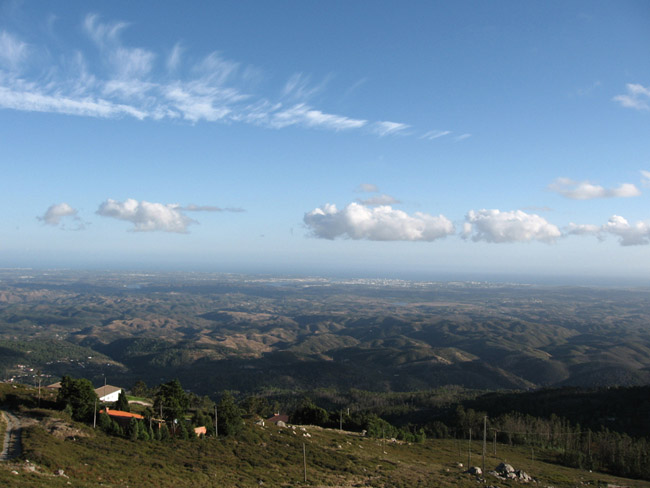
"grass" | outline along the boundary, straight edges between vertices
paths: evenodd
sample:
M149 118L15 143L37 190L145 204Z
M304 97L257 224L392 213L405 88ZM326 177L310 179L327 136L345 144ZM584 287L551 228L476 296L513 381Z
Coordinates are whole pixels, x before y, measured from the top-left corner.
M0 485L21 488L42 487L124 487L197 488L218 486L231 487L259 487L261 482L268 487L413 487L468 488L477 486L477 479L466 473L468 454L468 441L428 440L420 444L394 443L363 437L356 433L313 427L305 427L311 437L306 437L300 429L281 429L269 424L264 428L250 424L238 438L212 438L163 442L132 441L106 435L85 425L75 424L77 434L57 438L44 428L55 417L71 422L61 411L23 407L22 413L39 421L24 429L23 443L24 451L21 459L0 464ZM497 456L489 443L485 464L488 471L504 460L536 478L539 483L529 486L564 488L579 486L606 486L612 484L636 488L649 487L650 483L625 479L563 467L553 463L557 452L536 450L533 461L530 449L497 444ZM481 467L481 441L474 441L471 446L472 465ZM486 481L501 488L523 486L515 481L504 482L488 475ZM26 400L31 392L11 388L8 392ZM306 452L307 482L304 481L303 444ZM8 399L1 395L5 388L0 384L0 399ZM65 476L56 475L62 469Z
M362 437L358 434L307 426L311 437L304 437L299 429L280 429L273 426L263 428L251 425L238 439L210 438L200 440L160 442L131 441L106 435L82 426L91 436L74 440L55 438L38 425L26 429L24 438L25 460L12 466L17 475L4 465L0 469L0 485L20 487L43 486L66 486L68 481L79 487L103 486L110 487L200 487L223 486L251 487L260 485L284 487L321 486L425 487L476 487L476 478L465 473L458 463L467 464L467 442L458 443L453 440L430 440L420 444L395 444ZM527 449L498 445L496 457L490 452L486 459L488 471L504 460L539 480L536 486L571 487L583 484L597 486L609 483L633 487L650 486L647 482L633 481L561 467L548 462L553 453L536 453L534 462ZM472 465L481 465L481 443L476 441L472 446ZM505 482L488 477L488 482L504 487L521 485L515 482ZM302 443L306 447L307 483L304 482ZM53 475L61 468L69 479ZM30 465L37 467L35 471L28 471Z

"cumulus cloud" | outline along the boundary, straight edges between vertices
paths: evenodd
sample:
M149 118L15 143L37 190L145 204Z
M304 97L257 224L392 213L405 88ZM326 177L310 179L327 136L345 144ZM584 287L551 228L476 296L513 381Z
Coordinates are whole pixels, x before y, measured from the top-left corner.
M650 110L650 87L645 87L640 84L634 84L630 83L626 85L626 93L614 97L613 100L619 103L621 106L638 110Z
M305 214L304 222L311 231L313 236L326 239L334 239L340 237L358 240L363 239L377 241L432 241L456 233L452 222L442 215L434 216L428 214L417 212L411 216L402 211L394 209L389 206L380 206L371 208L358 203L350 203L343 210L338 210L335 205L327 204Z
M618 237L619 242L622 246L645 245L650 244L650 220L638 221L635 223L631 223L622 216L613 215L606 224L600 226L588 224L580 224L570 223L567 229L567 235L590 235L594 236L600 240L604 240L605 236L608 234Z
M113 218L130 222L133 224L133 231L145 232L150 231L158 231L182 233L188 233L187 229L190 224L197 222L183 214L180 206L176 204L171 204L153 203L145 201L138 201L134 199L127 199L124 203L109 199L100 204L96 213L101 216Z
M555 241L562 234L556 225L551 224L538 215L526 213L520 210L504 212L494 209L483 209L478 211L470 210L466 216L462 237L466 239L470 238L474 241L483 241L495 243L522 242L529 242L535 240L550 243Z
M617 236L621 245L625 246L638 245L646 245L650 243L650 220L643 221L639 221L633 224L629 223L625 218L614 214L602 228L603 231Z
M595 185L587 181L575 181L568 178L558 178L548 186L549 190L557 193L567 198L578 200L584 200L600 198L623 198L639 196L641 193L635 185L630 183L624 183L615 188L607 189L599 185Z
M369 206L398 204L402 202L389 195L385 194L382 194L371 197L367 199L360 199L358 200L361 204Z
M69 204L62 202L63 203L55 204L51 205L46 211L43 216L36 218L45 224L55 226L59 226L63 218L68 217L77 217L78 211L70 206Z

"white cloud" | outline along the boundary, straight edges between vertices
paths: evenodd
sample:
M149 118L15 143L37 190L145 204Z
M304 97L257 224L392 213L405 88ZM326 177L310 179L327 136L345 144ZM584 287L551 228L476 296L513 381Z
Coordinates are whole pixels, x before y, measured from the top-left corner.
M193 63L188 62L183 46L177 42L171 50L159 55L146 48L129 46L122 40L122 35L129 26L126 22L103 21L98 15L90 14L82 22L83 29L99 52L86 55L79 49L57 52L59 45L45 46L27 44L4 30L0 30L0 107L15 110L47 112L90 117L133 117L139 119L182 119L191 123L206 122L237 122L278 129L293 126L339 131L364 129L379 136L406 133L409 124L387 121L373 121L326 112L304 102L325 89L330 76L315 86L303 73L294 73L284 86L280 100L273 100L259 94L249 93L243 87L259 85L260 70L227 59L216 51ZM18 68L30 52L42 51L50 53L38 59L42 63L41 74L33 70L27 79ZM448 133L444 131L438 134L428 133L426 138L436 138ZM100 66L95 62L86 63L86 59L99 60ZM464 133L459 140L470 136Z
M351 203L342 210L338 210L335 205L327 204L304 215L304 222L311 230L313 235L318 238L331 239L342 237L356 240L363 239L377 241L432 241L455 233L454 225L444 215L434 216L418 212L411 216L402 211L393 209L389 206L382 206L370 208L358 203Z
M645 245L650 244L650 220L638 221L633 224L623 217L614 214L605 225L600 226L588 224L578 224L570 223L567 229L567 235L592 235L596 237L600 240L604 239L605 235L610 234L619 238L619 242L622 246Z
M180 43L176 43L167 58L166 63L167 69L172 72L177 70L181 63L181 59L183 51L183 47Z
M644 87L642 84L626 84L627 93L625 94L615 96L613 100L617 102L622 106L628 108L632 108L638 110L650 110L650 87Z
M100 205L96 213L101 216L114 218L130 222L134 225L132 231L158 231L182 233L187 233L187 227L196 222L183 214L180 206L176 204L168 204L154 203L143 201L140 202L134 199L127 199L124 203L109 199Z
M357 192L370 193L379 192L379 189L377 185L369 183L362 183L354 190Z
M620 216L614 215L609 220L602 228L603 231L618 236L620 244L624 246L639 245L646 245L650 243L650 220L643 221L639 221L634 224L630 224L626 219Z
M51 205L46 211L42 217L37 217L37 219L48 225L57 226L61 223L62 219L66 217L76 217L78 212L76 209L72 208L69 204L62 202L63 203L55 204Z
M357 201L362 204L368 206L387 205L398 204L402 202L393 197L386 194L382 194L371 197L367 199L361 199Z
M202 206L191 204L184 207L179 207L179 210L185 211L204 212L245 212L245 210L241 208L235 208L229 207L223 208L215 206Z
M641 176L641 184L645 187L650 187L650 171L644 170L640 170Z
M0 31L0 63L8 66L14 68L22 62L26 57L28 52L28 48L27 44L21 41L7 32L5 31Z
M495 243L540 241L548 243L554 242L561 234L560 230L555 226L536 214L528 214L520 210L506 212L502 212L496 209L484 209L477 211L471 210L466 216L462 237L470 238L474 241L483 241Z
M326 77L322 82L316 85L310 86L310 77L300 73L294 73L286 83L282 91L283 96L292 98L297 100L304 101L323 91L330 79L330 77Z
M40 93L36 90L30 91L16 91L0 86L0 107L26 111L47 112L53 112L71 115L102 117L113 117L123 115L129 115L141 120L146 117L146 113L132 106L121 104L116 104L103 99L94 99L89 97L76 99L60 96L53 96Z
M604 239L603 231L601 227L596 225L586 224L576 224L571 222L566 230L566 235L592 235L596 237L600 240Z
M406 124L387 121L382 121L380 122L376 122L371 126L371 131L381 137L396 134L405 130L411 126Z
M342 130L357 129L363 127L368 122L365 120L359 120L337 115L324 113L318 110L313 109L307 105L302 103L285 110L276 112L271 115L271 119L269 125L274 128L283 128L288 126L297 125L309 127L319 127L338 131Z
M467 133L465 133L458 136L456 136L454 140L457 142L460 142L467 139L471 137L471 134Z
M618 188L607 189L599 185L595 185L587 181L578 182L567 178L558 178L548 186L549 190L557 193L567 198L579 200L584 200L600 198L623 198L639 196L641 193L637 187L633 184L627 183L621 184Z
M452 131L446 130L432 130L422 135L421 138L424 139L433 140L438 138L443 137L452 133Z

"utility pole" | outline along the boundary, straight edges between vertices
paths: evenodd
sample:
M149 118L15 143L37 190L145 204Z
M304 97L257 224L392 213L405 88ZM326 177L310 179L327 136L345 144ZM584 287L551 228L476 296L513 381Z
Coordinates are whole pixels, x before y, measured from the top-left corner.
M472 434L472 430L473 429L469 428L469 432L468 449L468 470L471 466L471 444Z
M304 441L303 444L303 457L304 477L304 482L307 483L307 473L306 454L306 449Z
M94 404L94 413L93 426L94 430L96 428L96 424L97 408L97 399L95 399Z
M496 458L497 451L496 453L496 440L497 432L495 428L493 431L493 453Z
M484 421L483 440L482 461L482 472L485 473L485 465L486 445L487 425L487 416L484 416Z
M215 437L218 437L218 413L217 406L215 403Z
M342 426L343 422L342 421L342 410L340 410L340 431L342 431Z

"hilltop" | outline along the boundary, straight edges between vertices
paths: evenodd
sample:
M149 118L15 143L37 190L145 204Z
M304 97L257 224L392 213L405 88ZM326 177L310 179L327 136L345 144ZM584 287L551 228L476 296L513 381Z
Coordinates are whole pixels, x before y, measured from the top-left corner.
M267 424L263 427L249 422L238 437L212 438L160 442L134 441L107 435L86 425L75 422L58 410L34 407L36 389L3 385L3 398L11 397L11 402L19 417L25 421L22 456L18 459L0 464L0 483L18 488L48 486L59 487L127 487L277 486L400 487L432 486L445 487L475 487L478 477L466 473L469 443L450 439L411 443L364 437L360 433L309 426L283 428ZM636 481L557 466L551 462L556 453L536 449L532 455L530 449L507 446L499 443L494 457L491 444L487 452L486 466L489 470L504 461L526 472L537 481L533 486L545 487L602 486L610 485L636 487L648 486L647 482ZM471 445L472 466L481 466L482 445L474 440ZM519 482L499 480L487 474L486 482L499 486L527 486ZM304 483L303 444L305 448L308 482Z

